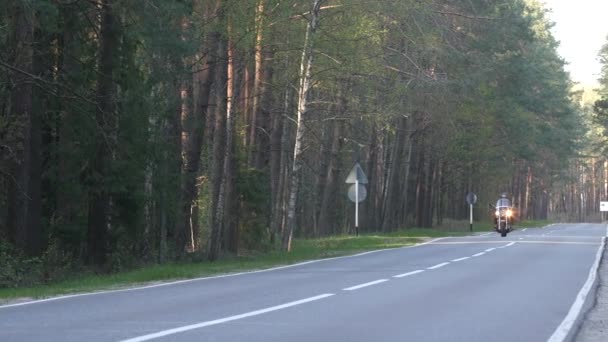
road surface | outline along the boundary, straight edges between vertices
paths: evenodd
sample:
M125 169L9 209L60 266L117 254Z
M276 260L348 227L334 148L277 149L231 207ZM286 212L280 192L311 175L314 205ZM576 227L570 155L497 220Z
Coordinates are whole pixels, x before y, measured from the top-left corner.
M0 341L283 341L561 341L577 326L574 322L578 313L586 307L584 298L591 284L607 231L606 224L560 224L516 231L503 238L495 233L455 238L443 238L413 247L379 251L353 256L311 262L271 270L194 280L137 289L88 294L0 307Z

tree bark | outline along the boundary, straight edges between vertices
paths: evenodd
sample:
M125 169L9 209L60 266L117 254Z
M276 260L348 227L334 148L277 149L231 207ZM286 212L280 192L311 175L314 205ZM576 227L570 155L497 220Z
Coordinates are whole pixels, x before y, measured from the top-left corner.
M227 43L224 38L220 38L218 45L218 56L216 80L216 116L213 145L212 199L211 214L211 229L207 259L212 262L218 259L222 244L222 237L224 225L225 192L226 186L225 167L226 156L230 154L226 145L227 139L227 120L232 118L229 112L232 101L228 101L227 96L228 71L227 70Z
M298 189L301 176L303 144L303 140L305 133L304 117L307 111L309 91L311 87L313 58L313 38L319 22L320 14L320 8L323 0L313 0L311 12L307 27L302 55L302 60L300 70L300 82L298 96L298 103L296 127L296 138L294 146L293 163L290 185L286 227L283 235L282 250L289 252L291 249L291 245L295 223L295 214L297 202Z
M182 150L183 162L181 198L181 218L176 235L176 250L178 254L182 254L187 246L188 237L196 228L192 227L192 212L198 193L196 185L196 180L199 172L200 157L203 145L205 122L213 115L209 115L209 105L212 87L214 82L219 34L215 28L212 28L206 37L206 47L195 57L202 62L193 64L193 92L192 96L193 102L192 111L185 109L182 113ZM207 9L207 17L216 18L221 6L221 0L217 0L212 7ZM202 10L203 6L201 0L196 0L195 9Z
M88 263L100 266L105 263L107 250L107 232L109 209L109 196L106 181L108 175L109 159L109 143L108 134L111 129L113 98L113 76L117 43L117 17L113 12L113 4L111 0L102 0L101 5L101 19L99 65L98 81L96 95L98 103L95 116L96 123L98 128L95 137L95 149L91 163L91 173L92 185L89 192L88 239Z
M27 76L21 73L15 73L10 75L12 86L10 98L9 122L13 125L11 134L8 135L7 144L10 148L9 152L8 201L7 226L9 240L15 243L18 248L30 255L37 255L41 253L40 209L40 192L39 175L32 175L39 163L39 138L35 134L40 134L39 128L35 127L40 118L36 116L33 106L33 83ZM14 3L12 44L14 45L13 66L17 69L31 74L34 69L33 51L34 39L34 26L35 14L32 9L18 1Z

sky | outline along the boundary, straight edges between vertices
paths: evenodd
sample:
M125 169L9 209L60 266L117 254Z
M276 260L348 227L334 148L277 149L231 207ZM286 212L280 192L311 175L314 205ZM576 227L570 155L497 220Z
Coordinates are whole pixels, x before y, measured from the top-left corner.
M569 64L566 68L569 72L573 81L586 85L597 85L597 81L601 68L597 55L600 49L605 42L608 35L608 0L541 0L550 11L549 18L556 24L552 30L554 37L560 42L559 53Z

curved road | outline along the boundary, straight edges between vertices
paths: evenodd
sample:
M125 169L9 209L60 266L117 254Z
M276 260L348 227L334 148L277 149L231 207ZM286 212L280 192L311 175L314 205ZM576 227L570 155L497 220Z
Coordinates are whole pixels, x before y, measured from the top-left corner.
M316 261L270 270L172 283L135 289L71 296L21 304L0 306L0 341L303 341L562 341L571 331L573 321L584 306L584 296L592 281L608 230L604 224L560 224L546 227L514 231L505 239L494 233L460 238L443 238L413 247L371 252L355 256Z

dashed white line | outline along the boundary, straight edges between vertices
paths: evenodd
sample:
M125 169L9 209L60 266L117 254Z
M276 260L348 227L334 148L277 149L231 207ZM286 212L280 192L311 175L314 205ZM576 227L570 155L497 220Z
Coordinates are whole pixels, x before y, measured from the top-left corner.
M395 278L401 278L409 276L420 273L424 272L424 270L415 270L417 271L413 271L397 275L393 276Z
M497 248L489 248L491 249L486 249L485 252L490 252L495 250Z
M514 245L515 243L516 242L512 242L510 243L503 247L509 247Z
M280 310L291 307L323 299L335 295L333 294L324 294L271 307L237 315L227 317L215 320L202 322L172 329L165 330L120 341L121 342L141 342L159 338L184 332L205 327L242 319L263 314L274 311Z
M378 280L362 284L346 288L342 289L345 291L351 291L366 287L382 283L388 281L388 279L381 279L379 280Z
M485 252L482 252L472 255L472 257L477 257L481 256L485 254Z
M445 266L449 264L449 262L443 262L445 263L441 263L427 268L428 270L432 270L440 268Z
M470 257L461 257L463 258L453 259L452 262L457 262L465 260L470 259Z

